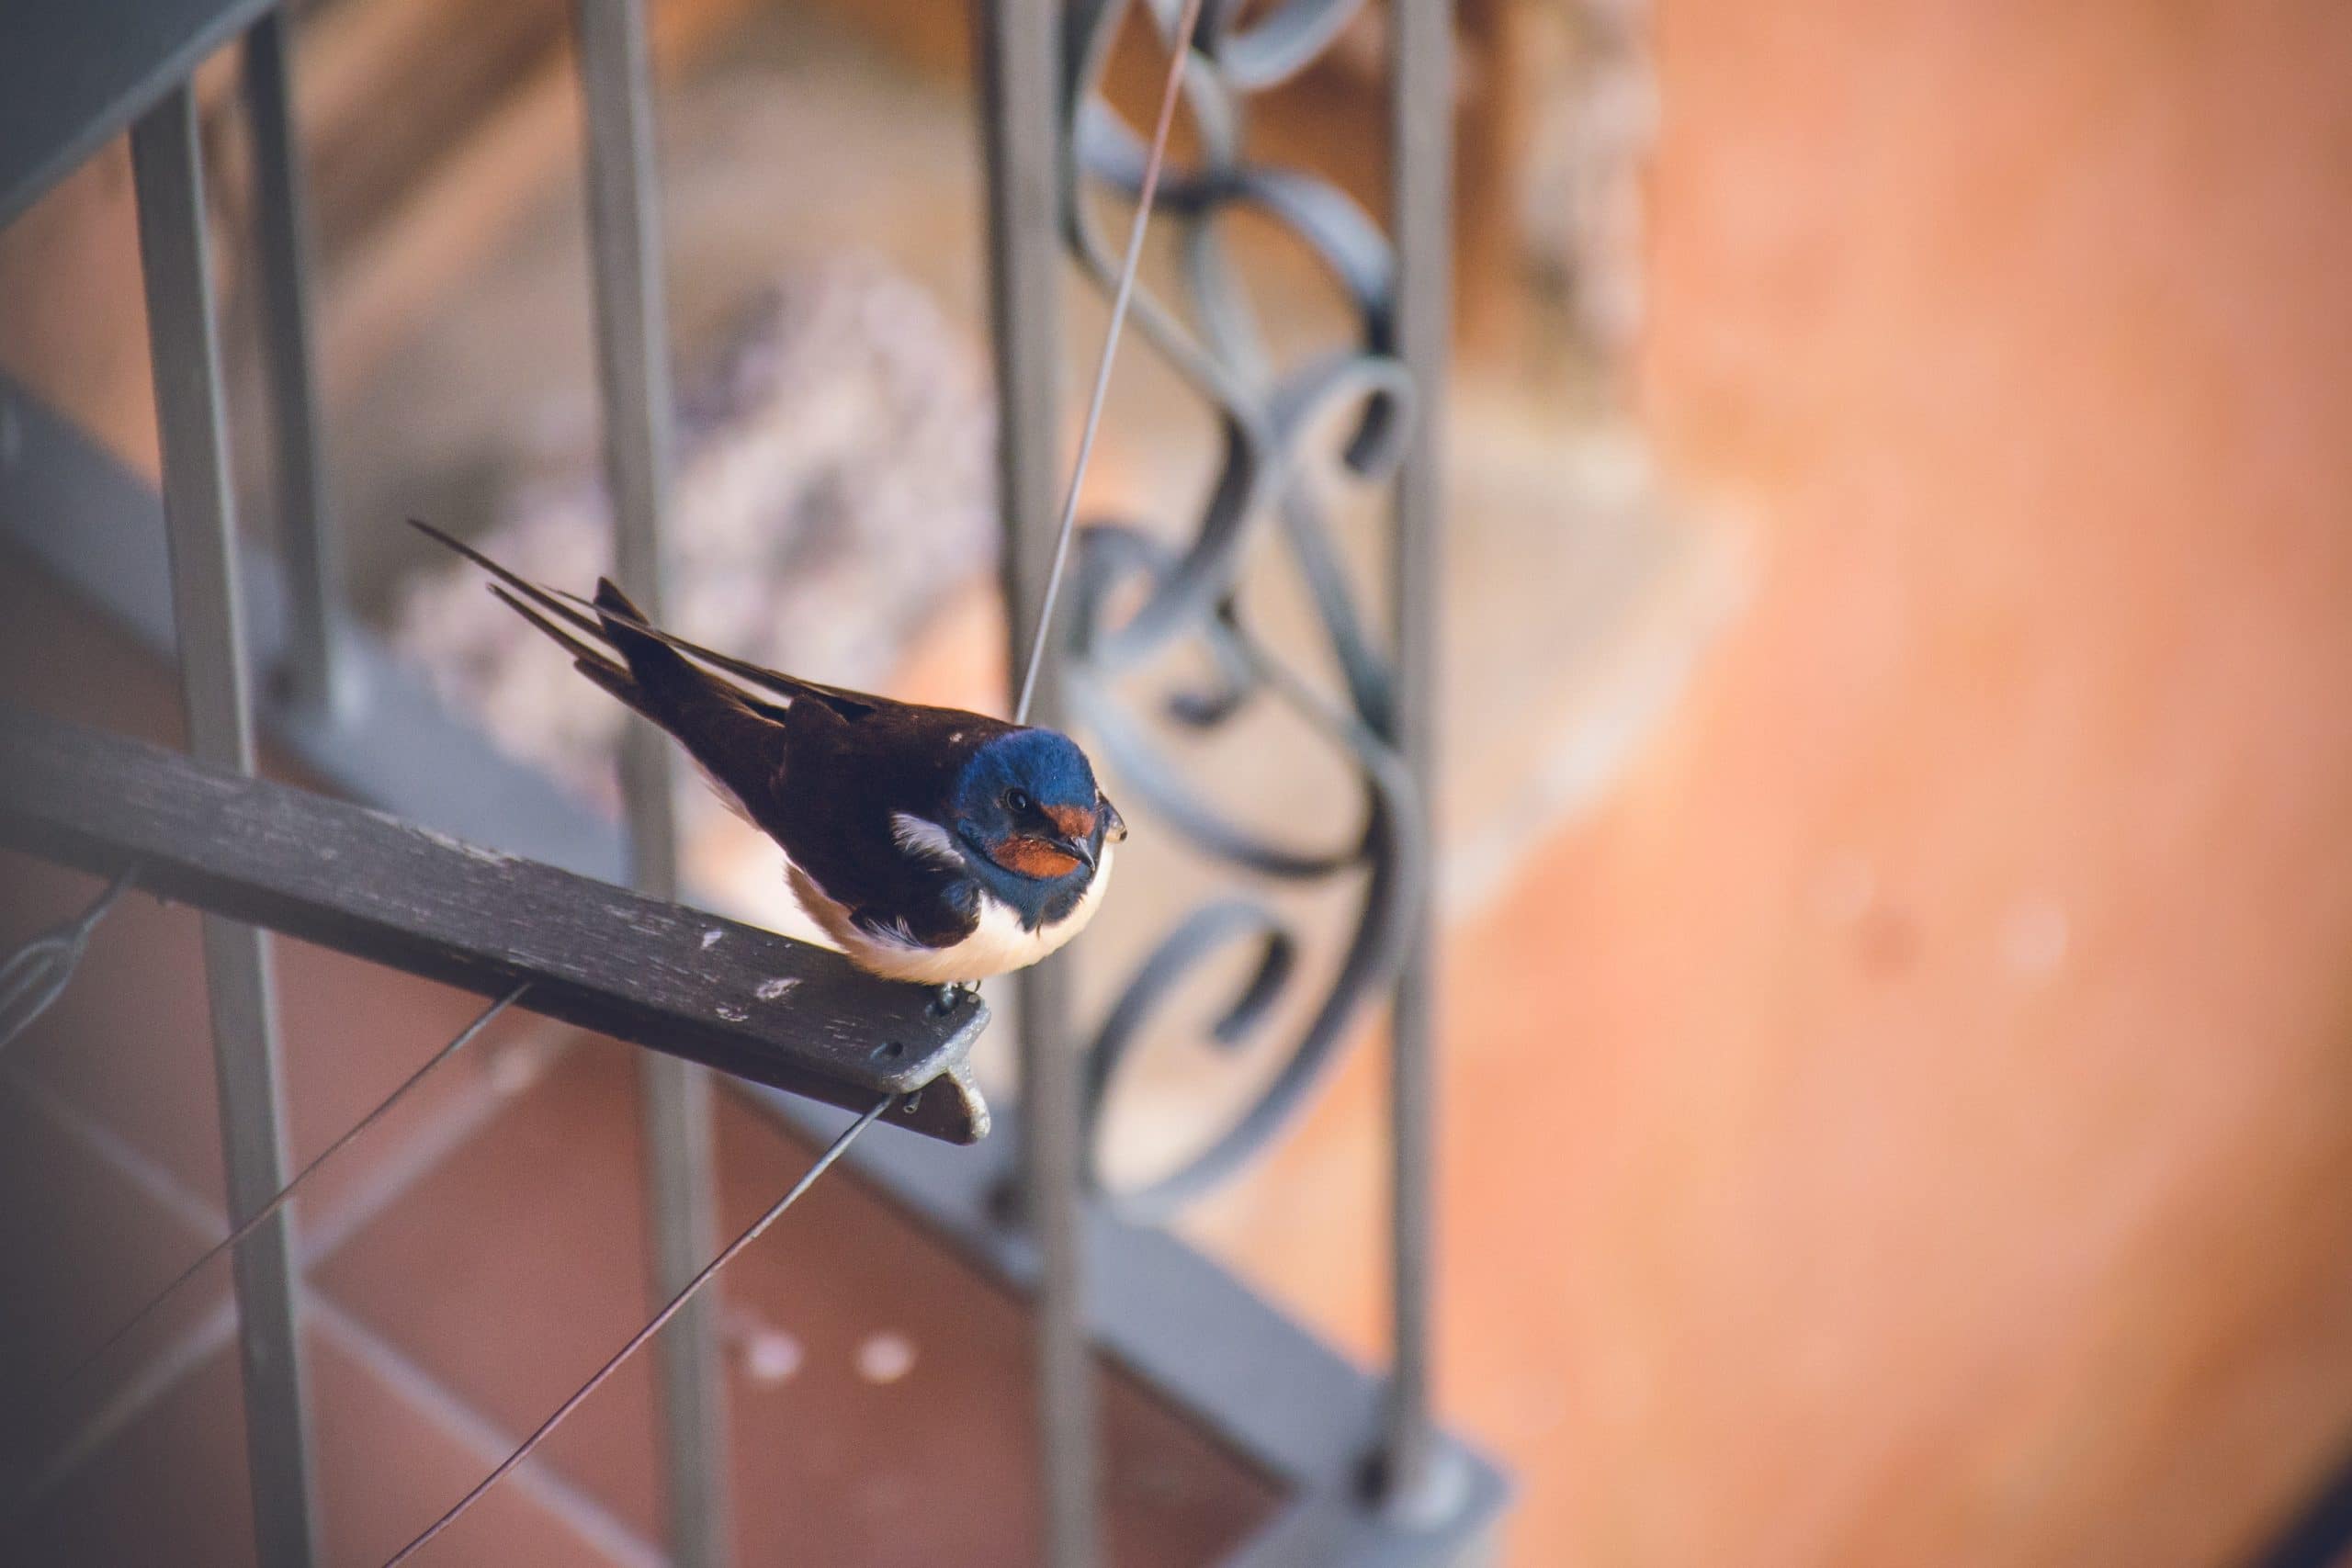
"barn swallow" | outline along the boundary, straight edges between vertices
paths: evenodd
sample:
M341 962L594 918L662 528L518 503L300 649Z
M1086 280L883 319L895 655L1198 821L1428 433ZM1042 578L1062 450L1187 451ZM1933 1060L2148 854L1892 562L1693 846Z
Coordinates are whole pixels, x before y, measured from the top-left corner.
M785 852L788 886L811 919L857 965L886 979L959 987L1036 963L1075 937L1099 908L1126 825L1098 786L1086 754L1065 734L956 709L915 705L808 682L718 653L653 626L608 578L588 600L532 583L440 530L411 519L416 528L493 575L492 592L573 656L576 670L678 740L728 807L767 834Z

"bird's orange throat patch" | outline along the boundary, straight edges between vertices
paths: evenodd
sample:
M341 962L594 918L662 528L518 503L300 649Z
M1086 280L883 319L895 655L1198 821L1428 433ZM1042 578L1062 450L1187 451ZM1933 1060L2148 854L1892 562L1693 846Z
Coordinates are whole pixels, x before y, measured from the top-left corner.
M1052 880L1065 875L1080 867L1082 863L1079 859L1055 845L1032 838L1015 837L990 850L990 858L1000 866L1017 874L1038 880Z

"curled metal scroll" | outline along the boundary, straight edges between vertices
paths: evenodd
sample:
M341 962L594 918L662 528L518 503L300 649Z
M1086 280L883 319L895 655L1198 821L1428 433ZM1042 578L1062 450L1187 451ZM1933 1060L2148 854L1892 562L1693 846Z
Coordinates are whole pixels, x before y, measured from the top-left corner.
M1256 1099L1167 1175L1109 1198L1136 1216L1157 1220L1246 1166L1300 1106L1400 960L1427 878L1427 821L1408 770L1390 739L1392 664L1365 629L1309 475L1311 430L1345 424L1336 463L1357 480L1378 483L1392 473L1412 415L1413 386L1393 354L1396 264L1388 241L1350 197L1315 176L1250 162L1242 146L1240 102L1319 58L1361 7L1362 0L1280 0L1269 6L1208 0L1189 46L1183 88L1199 150L1193 167L1168 169L1159 190L1159 220L1175 231L1183 310L1138 282L1133 321L1217 418L1224 441L1218 479L1184 543L1175 547L1118 522L1092 522L1079 534L1063 666L1073 714L1122 789L1203 853L1248 875L1286 883L1361 882L1351 930L1325 991L1280 1006L1306 985L1299 934L1266 902L1237 893L1195 908L1159 941L1128 980L1089 1046L1085 1067L1091 1179L1105 1191L1099 1134L1103 1109L1156 1012L1212 959L1238 951L1257 955L1211 1032L1228 1050L1256 1041L1283 1015L1305 1017ZM1214 669L1210 682L1163 699L1157 717L1182 728L1216 729L1257 702L1279 703L1350 767L1359 797L1353 821L1321 842L1285 842L1220 812L1150 738L1150 724L1115 687L1115 678L1181 641L1204 647ZM1101 87L1113 43L1136 0L1073 0L1066 15L1062 209L1069 246L1103 288L1114 286L1119 252L1089 211L1090 185L1133 198L1144 166L1144 142L1106 103ZM1276 366L1223 239L1226 218L1245 209L1280 227L1319 261L1357 321L1349 340L1300 365ZM1250 549L1270 526L1294 558L1342 680L1340 697L1320 693L1249 632L1235 598ZM1142 0L1165 40L1177 7L1169 0Z

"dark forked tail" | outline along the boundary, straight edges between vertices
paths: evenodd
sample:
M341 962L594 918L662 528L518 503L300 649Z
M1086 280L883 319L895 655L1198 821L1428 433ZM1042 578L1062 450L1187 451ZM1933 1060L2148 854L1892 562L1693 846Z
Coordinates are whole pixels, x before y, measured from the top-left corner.
M700 666L680 650L682 646L703 657L705 652L651 626L637 605L610 579L601 579L593 601L534 584L464 542L424 522L411 518L412 525L493 576L492 592L573 657L575 669L679 740L713 778L740 798L767 779L786 709L763 701Z
M531 583L458 539L412 517L411 525L492 574L511 592L494 589L512 606L577 653L577 645L514 600L518 594L592 637L605 638L605 619L616 619L657 643L685 656L692 663L718 671L749 685L789 700L811 696L843 718L862 717L888 701L866 694L808 681L714 650L654 626L616 588L612 599L599 602ZM770 712L760 697L739 693L756 711Z
M600 578L593 603L604 641L621 655L636 696L623 698L679 739L708 768L725 777L718 760L705 755L705 750L747 721L763 725L776 722L783 715L691 661L651 626L639 607L609 578Z
M632 671L605 643L605 626L560 594L529 581L461 540L421 520L410 518L411 526L490 573L495 580L491 592L574 657L575 668L629 706L653 718Z

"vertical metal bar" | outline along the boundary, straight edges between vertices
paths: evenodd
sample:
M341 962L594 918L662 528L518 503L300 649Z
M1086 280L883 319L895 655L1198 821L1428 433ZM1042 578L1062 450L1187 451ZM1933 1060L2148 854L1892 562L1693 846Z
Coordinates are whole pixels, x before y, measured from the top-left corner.
M310 266L307 197L294 145L288 80L287 26L283 12L271 11L247 30L243 51L243 89L254 149L259 321L269 399L288 622L284 676L288 696L303 706L328 712L348 694L341 686L354 672L334 644L341 598L340 554L329 516L322 459L308 278Z
M1043 601L1054 551L1057 502L1060 253L1057 212L1061 171L1057 113L1060 8L1053 0L988 0L979 16L980 117L988 180L991 307L1000 416L1000 497L1005 529L1003 567L1012 677L1017 683ZM1035 1338L1045 1562L1048 1568L1085 1568L1099 1559L1093 1365L1084 1325L1081 1237L1081 1092L1076 1055L1068 1037L1069 976L1062 958L1023 971L1016 979L1020 1035L1023 1213L1040 1252ZM1062 723L1063 691L1049 647L1033 703L1033 723Z
M1390 25L1391 220L1398 259L1397 349L1417 392L1417 417L1395 490L1390 580L1397 671L1390 728L1419 786L1420 834L1432 833L1444 395L1451 332L1451 181L1453 64L1452 0L1394 0ZM1410 1511L1428 1500L1434 1448L1430 1382L1437 1083L1433 1057L1433 925L1425 886L1414 939L1398 975L1392 1007L1390 1108L1392 1368L1384 1416L1378 1478L1382 1497L1392 1506Z
M250 773L254 762L249 686L244 668L233 504L228 474L214 305L205 237L200 157L193 93L182 84L138 121L131 133L141 248L161 449L175 616L189 750L200 761ZM294 1568L316 1561L316 1538L296 1292L290 1260L290 1213L282 1212L237 1247L234 1265L257 1561L266 1568ZM208 915L202 926L229 1210L240 1221L258 1211L282 1186L286 1167L269 944L263 932Z
M586 136L587 209L594 287L606 477L615 518L616 575L650 616L662 616L666 576L662 528L669 491L673 408L655 166L650 62L639 0L579 0L576 12ZM702 1293L675 1319L658 1342L663 1396L669 1544L682 1568L721 1568L733 1558L725 1391L719 1350L718 1292ZM651 1251L650 1289L652 1301L664 1303L684 1288L716 1248L713 1090L706 1070L659 1054L644 1053L639 1066ZM624 732L622 768L634 884L642 892L674 898L678 876L670 742L650 723L632 719Z

